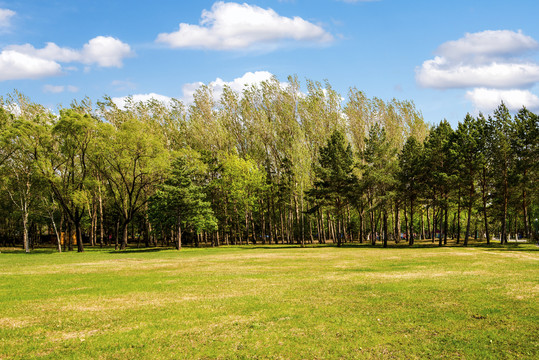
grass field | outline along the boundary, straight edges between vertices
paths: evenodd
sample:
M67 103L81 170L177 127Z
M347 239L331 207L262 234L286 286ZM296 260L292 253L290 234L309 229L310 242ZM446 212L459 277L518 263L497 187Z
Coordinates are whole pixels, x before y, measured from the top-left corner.
M539 247L529 244L505 247L399 247L384 249L365 246L349 247L232 247L173 250L131 250L120 252L87 249L86 253L55 253L43 250L27 255L18 250L0 248L0 359L198 359L278 359L451 358L468 359L539 358Z

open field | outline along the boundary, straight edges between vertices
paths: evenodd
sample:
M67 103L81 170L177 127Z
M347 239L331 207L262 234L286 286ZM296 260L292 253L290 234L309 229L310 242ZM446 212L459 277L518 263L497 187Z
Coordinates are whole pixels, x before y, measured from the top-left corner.
M539 358L539 247L529 244L503 247L399 247L384 249L366 247L241 247L171 250L131 250L123 252L89 249L84 254L38 251L26 256L20 250L0 249L0 359L58 358L79 359L193 359L237 359L268 358L272 359L453 358L468 359Z

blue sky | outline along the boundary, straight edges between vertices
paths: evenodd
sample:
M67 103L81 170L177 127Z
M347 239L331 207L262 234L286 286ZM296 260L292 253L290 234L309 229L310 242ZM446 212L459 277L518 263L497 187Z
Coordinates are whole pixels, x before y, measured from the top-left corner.
M218 91L225 83L240 91L243 84L263 80L272 74L284 82L288 75L297 75L302 83L306 78L319 81L326 79L345 98L349 87L357 87L369 96L389 100L393 98L413 100L427 122L436 123L446 117L454 127L468 113L489 112L503 99L514 110L524 105L539 111L539 26L537 22L539 4L536 0L488 1L387 0L371 1L335 0L278 0L235 2L166 0L123 2L109 0L81 1L12 0L0 2L0 94L4 95L16 89L38 102L53 109L89 95L93 102L107 95L120 99L129 94L138 99L174 97L189 102L189 94L201 83L210 84Z

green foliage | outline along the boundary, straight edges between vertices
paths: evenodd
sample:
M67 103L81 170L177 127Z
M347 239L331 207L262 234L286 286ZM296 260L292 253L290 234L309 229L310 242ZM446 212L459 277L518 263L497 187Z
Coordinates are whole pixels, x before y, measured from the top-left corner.
M154 195L149 198L149 219L154 224L154 228L159 231L193 231L197 233L204 231L213 231L217 230L217 222L214 216L209 202L205 200L205 194L201 186L197 185L193 180L194 171L188 168L186 159L179 157L172 162L170 174L163 184L159 185Z
M178 100L164 103L154 100L138 103L129 98L121 109L107 95L95 107L89 99L74 102L56 115L17 92L0 99L0 200L7 215L0 224L0 239L21 238L24 213L33 239L57 225L61 232L76 234L81 252L83 239L91 238L89 245L117 242L124 248L131 242L166 245L183 230L199 234L198 239L213 245L262 241L289 243L363 241L368 233L374 245L379 238L399 240L404 227L419 236L443 230L445 242L449 234L460 236L461 213L465 214L467 234L502 234L503 241L518 232L530 239L538 207L537 174L537 116L524 108L513 118L503 103L490 117L468 115L454 132L445 120L430 129L412 101L369 98L364 93L352 87L345 101L327 82L305 81L305 93L296 77L289 77L287 84L274 79L246 88L241 94L226 86L217 100L209 86L203 86L195 92L193 103L186 107ZM178 221L171 206L172 187L195 186L202 215L188 215L189 222ZM171 183L171 159L182 158L191 184ZM56 211L48 211L43 203L49 203ZM175 197L187 199L186 194Z

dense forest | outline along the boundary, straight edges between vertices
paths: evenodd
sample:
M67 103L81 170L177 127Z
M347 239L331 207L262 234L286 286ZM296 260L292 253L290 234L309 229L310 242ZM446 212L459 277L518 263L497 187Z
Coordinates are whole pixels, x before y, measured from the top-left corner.
M129 100L121 109L108 96L94 104L88 99L74 102L57 114L17 92L0 97L0 246L23 246L27 252L37 246L53 244L59 250L84 250L84 246L115 246L116 250L132 246L208 246L252 244L367 243L374 245L428 239L442 246L451 238L466 246L471 238L489 244L495 239L503 243L518 236L529 239L537 237L539 210L538 168L539 152L539 124L537 115L524 108L513 116L502 102L492 115L467 115L454 130L446 120L429 126L411 101L372 99L353 87L345 99L328 84L306 80L304 93L297 78L291 77L284 84L275 79L245 89L241 94L226 87L217 102L210 88L202 85L195 93L193 103L187 106L176 100L166 104L154 100L139 103Z

